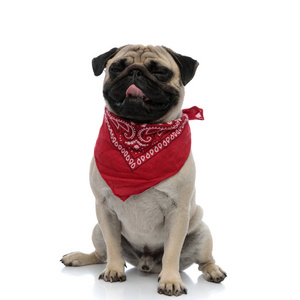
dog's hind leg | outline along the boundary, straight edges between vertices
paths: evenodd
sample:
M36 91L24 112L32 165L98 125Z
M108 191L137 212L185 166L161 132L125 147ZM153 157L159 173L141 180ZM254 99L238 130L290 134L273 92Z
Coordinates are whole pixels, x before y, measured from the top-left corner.
M224 280L227 276L226 272L223 271L220 267L215 264L215 261L212 255L213 242L212 237L210 231L208 227L202 220L202 212L201 207L197 206L194 218L198 219L198 215L201 217L197 220L200 220L199 224L196 227L195 235L192 243L195 253L196 253L194 257L195 261L199 266L199 270L203 272L204 278L208 281L218 283ZM196 223L198 223L196 219Z
M105 263L106 259L106 247L101 230L98 224L95 225L93 232L93 237L92 235L93 242L95 249L95 251L89 254L87 254L80 252L73 252L63 256L61 260L62 263L67 266L82 266L94 264L100 264Z
M224 280L227 276L226 272L223 271L220 267L215 264L215 261L212 255L212 239L210 231L206 224L202 222L201 227L201 234L199 242L200 242L198 248L198 253L196 257L196 261L199 265L199 270L203 272L204 278L208 281L218 283Z

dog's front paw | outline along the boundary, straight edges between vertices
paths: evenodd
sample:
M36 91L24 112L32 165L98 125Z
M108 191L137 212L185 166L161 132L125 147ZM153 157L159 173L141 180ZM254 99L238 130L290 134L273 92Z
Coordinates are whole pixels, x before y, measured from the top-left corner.
M227 276L226 272L224 271L218 266L214 264L209 264L201 269L203 273L204 277L207 281L218 283L222 282Z
M99 279L102 279L106 281L107 282L124 282L126 279L127 278L124 271L124 264L119 266L117 264L109 263L108 263L104 271L100 274Z
M187 294L187 290L184 285L180 277L179 273L177 274L173 274L169 273L167 276L165 273L161 272L158 279L159 283L158 289L157 290L159 294L162 294L170 296L174 295L177 296L184 294Z
M90 254L86 254L79 252L74 252L64 255L60 261L66 266L83 266L93 264L99 264L104 263L103 261L98 258L94 252Z

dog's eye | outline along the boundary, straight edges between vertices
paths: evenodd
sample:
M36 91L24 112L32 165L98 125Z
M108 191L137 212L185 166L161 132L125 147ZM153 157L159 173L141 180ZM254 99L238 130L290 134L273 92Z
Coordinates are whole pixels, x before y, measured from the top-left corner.
M173 76L173 72L169 69L165 67L158 67L160 68L156 68L152 70L151 71L151 72L158 80L163 81L167 81Z
M172 70L171 70L168 68L155 61L151 61L147 66L148 71L158 79L159 81L166 82L170 79L172 78L173 74Z
M153 70L151 73L155 75L165 75L169 72L165 69L159 69L157 70Z
M109 72L116 73L120 73L124 70L120 67L114 66L111 66L109 70L111 71Z
M111 77L115 77L119 75L126 67L126 59L123 59L119 60L115 62L113 62L109 69L109 74L110 72Z

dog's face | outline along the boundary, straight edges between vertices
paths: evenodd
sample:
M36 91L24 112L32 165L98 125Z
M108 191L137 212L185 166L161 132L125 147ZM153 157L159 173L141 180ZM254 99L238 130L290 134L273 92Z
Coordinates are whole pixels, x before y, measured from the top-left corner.
M193 77L198 66L198 62L189 57L178 54L169 49L160 46L152 47L154 46L129 45L119 48L114 48L107 52L99 56L92 61L94 73L98 77L106 67L106 74L103 87L103 94L109 108L114 113L119 116L136 122L153 123L163 120L166 116L180 112L184 93L184 87Z

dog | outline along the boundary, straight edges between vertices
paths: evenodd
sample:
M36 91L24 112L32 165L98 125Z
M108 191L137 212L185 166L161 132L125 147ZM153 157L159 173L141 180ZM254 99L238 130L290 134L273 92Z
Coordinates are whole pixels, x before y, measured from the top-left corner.
M90 255L75 251L62 257L62 263L67 266L78 266L108 263L99 278L109 282L126 281L125 269L126 261L146 273L158 273L158 293L177 296L187 293L179 272L196 263L206 280L217 283L223 281L227 275L215 262L212 253L212 237L208 227L202 220L203 211L195 202L195 166L190 146L190 132L188 121L192 119L203 119L202 110L196 107L182 111L185 85L193 78L199 63L190 57L179 54L164 46L127 45L119 48L115 48L91 60L94 73L97 77L105 70L103 93L106 105L103 123L95 147L95 154L90 165L90 184L96 199L96 211L98 222L94 228L92 238L95 249Z

